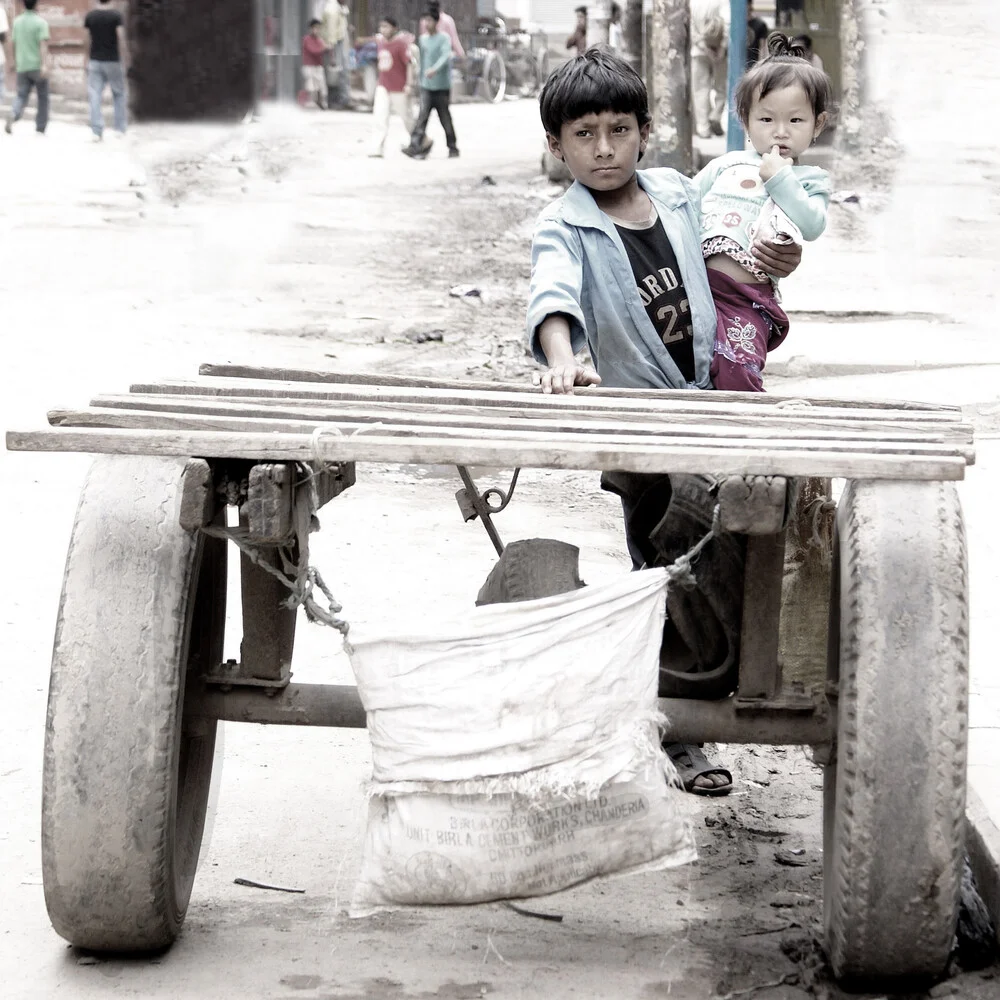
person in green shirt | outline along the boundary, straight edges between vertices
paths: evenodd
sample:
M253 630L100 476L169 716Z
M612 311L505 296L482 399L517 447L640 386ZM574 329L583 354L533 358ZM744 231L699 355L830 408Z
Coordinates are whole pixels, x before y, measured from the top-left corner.
M35 10L38 0L22 0L25 11L14 19L11 34L16 73L16 96L11 113L5 124L5 131L10 135L14 123L21 118L32 90L36 89L38 106L35 122L37 132L43 135L47 127L49 111L49 77L50 62L48 42L49 36L49 25Z
M449 107L452 46L450 37L438 29L440 11L437 3L431 2L420 20L423 33L419 38L420 60L420 113L408 146L402 150L408 157L420 159L426 158L429 147L424 144L426 130L431 111L435 111L444 130L450 158L458 158L459 152Z

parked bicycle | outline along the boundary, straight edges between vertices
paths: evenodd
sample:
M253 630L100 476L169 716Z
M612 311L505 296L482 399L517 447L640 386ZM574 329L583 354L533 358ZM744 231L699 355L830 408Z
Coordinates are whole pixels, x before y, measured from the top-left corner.
M518 30L510 31L502 17L480 18L477 30L477 45L467 53L466 70L466 93L482 97L493 103L499 103L508 94L523 97L535 96L541 88L548 62L547 39L543 33L534 34Z

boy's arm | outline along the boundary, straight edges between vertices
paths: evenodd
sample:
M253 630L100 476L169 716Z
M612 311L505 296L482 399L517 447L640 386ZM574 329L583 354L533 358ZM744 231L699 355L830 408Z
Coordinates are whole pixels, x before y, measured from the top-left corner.
M542 376L543 392L570 392L573 385L596 384L601 381L594 370L577 363L574 355L587 344L581 305L583 269L581 249L573 231L555 219L543 218L537 225L532 244L531 281L527 314L527 332L533 355L537 361L550 367Z
M449 64L452 56L451 43L447 35L441 33L441 35L447 42L443 49L441 57L426 70L426 76L432 76Z
M801 178L797 177L790 166L785 166L764 183L765 189L773 200L800 230L805 240L810 241L817 239L825 229L830 192L829 180L825 172L818 170Z

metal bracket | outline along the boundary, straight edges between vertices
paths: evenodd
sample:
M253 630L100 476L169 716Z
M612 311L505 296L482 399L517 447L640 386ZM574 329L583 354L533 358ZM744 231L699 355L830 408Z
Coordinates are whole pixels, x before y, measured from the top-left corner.
M508 491L504 491L495 487L489 487L481 495L466 466L456 466L465 487L456 492L456 498L465 522L479 517L499 556L503 554L504 546L492 521L492 516L503 511L512 498L520 470L515 468ZM495 505L490 503L490 495L495 495L499 502Z
M289 663L281 664L279 677L267 678L255 677L248 673L242 664L233 659L229 659L216 667L216 672L205 675L204 680L205 685L218 686L225 692L235 687L254 687L268 689L268 693L274 693L288 686L292 675Z

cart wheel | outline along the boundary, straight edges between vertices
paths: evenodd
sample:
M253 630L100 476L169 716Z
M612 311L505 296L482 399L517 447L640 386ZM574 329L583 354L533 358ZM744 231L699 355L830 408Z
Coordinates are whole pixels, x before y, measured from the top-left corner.
M500 54L494 51L489 51L486 55L482 70L482 82L485 98L492 103L502 103L506 92L507 75L506 66Z
M968 658L966 550L962 515L955 488L951 483L850 482L838 510L830 637L830 680L839 684L838 730L834 756L824 775L824 920L828 953L835 976L844 980L928 978L944 972L954 941L964 853Z
M178 518L183 461L112 456L96 459L84 485L68 554L53 653L45 743L42 815L43 882L48 913L57 932L76 946L105 951L149 951L167 946L176 938L187 910L203 833L218 723L192 717L184 711L185 680L221 661L226 599L226 543L181 529Z

